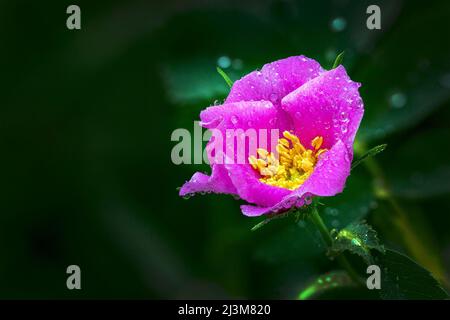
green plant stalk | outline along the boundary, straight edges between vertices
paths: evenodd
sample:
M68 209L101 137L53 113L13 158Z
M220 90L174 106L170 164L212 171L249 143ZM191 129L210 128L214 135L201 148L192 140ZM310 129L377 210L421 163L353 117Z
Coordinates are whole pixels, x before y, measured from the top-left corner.
M395 215L393 218L395 225L402 235L404 245L407 250L415 259L432 273L439 281L449 287L449 282L441 259L432 255L424 243L417 235L417 233L406 212L402 207L390 189L388 182L382 169L378 163L374 158L369 157L364 162L366 167L375 180L375 195L380 199L387 201L392 208ZM361 155L365 153L365 149L362 145L358 145L358 148L355 148L355 153Z
M332 246L333 240L328 229L320 216L316 206L313 206L309 216L311 220L318 229L320 233L325 244L328 248ZM361 278L351 265L343 252L337 256L336 260L340 265L348 274L355 283L361 285L365 285Z

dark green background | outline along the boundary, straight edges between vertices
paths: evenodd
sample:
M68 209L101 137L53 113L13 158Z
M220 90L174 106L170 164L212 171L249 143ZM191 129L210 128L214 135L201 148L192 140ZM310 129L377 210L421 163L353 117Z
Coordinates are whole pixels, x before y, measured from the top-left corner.
M242 60L242 67L225 69L233 80L268 62L293 55L303 54L319 61L324 68L330 68L337 54L345 49L344 64L353 79L361 83L366 112L358 138L371 146L386 142L390 146L378 159L386 173L394 191L420 230L419 238L430 245L429 254L441 260L449 271L450 262L449 209L450 175L449 130L450 80L450 1L207 1L77 1L82 13L82 30L70 31L66 27L68 1L0 1L0 8L0 111L0 169L0 298L294 298L302 287L315 276L334 267L325 259L314 230L282 220L253 233L249 229L260 220L241 216L238 202L228 196L206 195L185 200L178 197L176 189L196 171L209 171L206 165L174 165L171 161L171 132L178 127L191 130L200 110L225 97L229 88L215 71L218 58L224 56ZM379 232L383 242L401 251L407 251L389 220L391 208L373 195L371 178L362 165L351 176L344 194L330 201L324 215L330 227L342 228L353 219L366 216ZM82 291L66 290L66 266L78 264L82 271ZM379 4L382 15L382 31L366 29L366 9L369 4ZM338 17L346 20L343 31L333 30L332 21Z

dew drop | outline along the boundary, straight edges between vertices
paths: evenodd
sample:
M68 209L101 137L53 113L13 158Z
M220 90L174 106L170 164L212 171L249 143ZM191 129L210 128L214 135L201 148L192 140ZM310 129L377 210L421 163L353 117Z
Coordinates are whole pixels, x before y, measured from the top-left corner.
M336 50L332 48L330 49L328 49L325 53L325 57L328 61L332 62L336 58L337 54Z
M299 227L304 228L306 227L306 223L302 220L300 220L297 224Z
M335 208L329 207L328 206L325 210L325 213L331 216L337 216L339 214L339 210Z
M345 29L347 25L347 21L342 17L336 17L331 21L330 26L333 32L340 32L344 30Z
M441 86L445 88L450 88L450 73L448 73L441 76L440 81Z
M227 56L222 56L218 58L217 63L218 66L223 69L229 68L231 64L231 61L229 57Z
M270 101L274 103L277 101L278 97L279 96L275 93L271 93L269 99L270 97Z
M339 126L339 121L336 119L331 120L333 121L333 127L336 128Z
M342 133L346 133L348 130L347 125L345 124L341 126L341 131Z
M235 125L237 124L239 120L238 119L237 117L233 115L231 118L231 122Z
M350 162L350 159L348 153L345 153L344 158L346 162Z
M305 203L306 205L310 205L312 202L312 197L309 195L308 194L305 198Z
M389 104L390 102L391 107L398 109L404 107L407 101L407 98L405 94L401 92L397 92L393 94L392 94L389 99Z
M371 201L369 205L370 209L375 209L379 206L378 205L377 201Z
M344 111L343 110L340 114L340 118L341 122L347 122L349 121L347 113Z
M240 59L233 59L232 63L231 64L233 69L238 70L242 69L243 65L243 61Z

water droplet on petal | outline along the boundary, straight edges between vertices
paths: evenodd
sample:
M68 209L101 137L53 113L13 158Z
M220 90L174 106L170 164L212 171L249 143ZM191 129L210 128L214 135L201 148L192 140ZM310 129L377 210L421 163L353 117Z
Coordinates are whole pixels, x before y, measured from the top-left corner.
M345 134L348 130L348 128L346 124L345 124L341 126L341 132Z
M304 199L305 200L305 204L308 205L310 205L312 203L312 199L311 195L306 195Z
M349 119L347 113L348 112L342 111L340 114L340 118L341 122L345 122L344 123L349 121Z
M350 162L350 159L348 154L346 153L345 152L344 158L346 162Z
M333 127L336 128L339 126L339 121L336 119L331 120L333 121Z
M231 122L235 125L237 124L239 120L238 120L237 116L233 115L231 118Z
M275 103L276 101L277 103L278 95L275 93L271 93L269 98L271 102Z

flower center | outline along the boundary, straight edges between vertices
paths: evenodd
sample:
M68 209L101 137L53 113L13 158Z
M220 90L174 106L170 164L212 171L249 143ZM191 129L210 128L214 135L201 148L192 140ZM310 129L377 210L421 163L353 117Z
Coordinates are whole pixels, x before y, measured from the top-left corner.
M259 147L257 151L259 158L252 156L248 158L250 163L254 169L258 171L261 176L260 181L268 185L280 187L292 190L296 189L306 181L313 171L320 155L327 151L327 149L321 149L323 141L323 137L319 136L315 137L311 142L313 149L308 149L303 146L297 136L285 130L283 133L284 138L279 138L276 148L279 155L278 160L273 153Z

